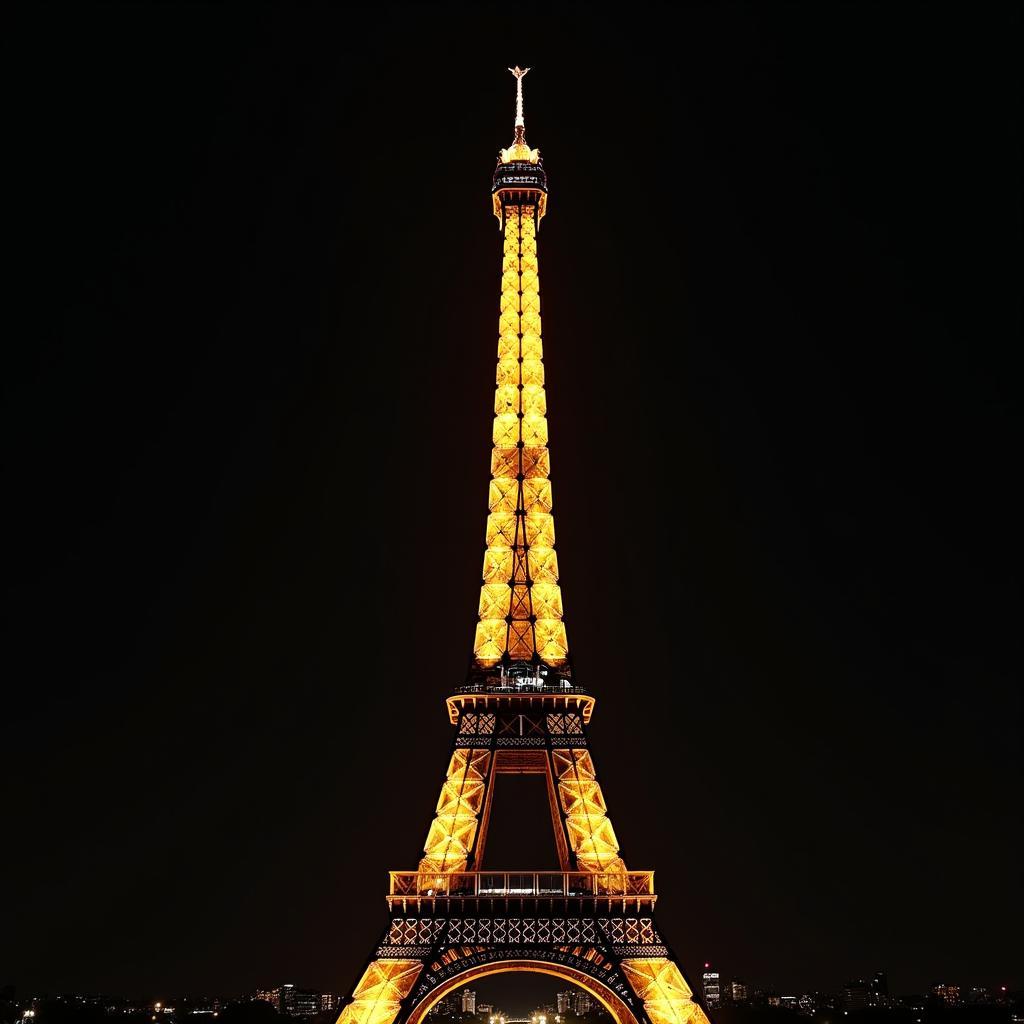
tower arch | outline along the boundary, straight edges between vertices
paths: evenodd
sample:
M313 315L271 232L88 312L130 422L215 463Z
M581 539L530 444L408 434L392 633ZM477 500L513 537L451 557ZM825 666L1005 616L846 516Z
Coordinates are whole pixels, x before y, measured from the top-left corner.
M447 977L432 988L410 1009L406 1024L421 1024L434 1005L446 996L470 983L493 975L516 972L537 973L549 975L578 986L583 989L606 1008L617 1024L643 1024L622 998L608 985L578 965L558 962L539 955L528 958L510 958L507 954L495 951L482 960Z

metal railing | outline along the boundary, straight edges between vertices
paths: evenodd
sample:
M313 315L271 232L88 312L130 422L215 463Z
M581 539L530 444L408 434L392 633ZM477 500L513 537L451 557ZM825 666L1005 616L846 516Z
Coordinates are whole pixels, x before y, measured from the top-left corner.
M401 898L543 898L654 897L653 871L603 872L398 872L393 870L390 874L390 896Z
M451 692L455 695L481 693L530 695L535 694L580 695L589 696L589 692L586 688L557 684L546 684L538 683L531 679L520 682L503 681L487 682L465 685L454 688Z
M552 667L541 665L517 664L512 666L498 665L490 669L483 669L478 666L473 666L464 685L454 692L469 692L492 691L510 693L552 692L572 694L579 693L587 694L586 690L575 685L570 665Z

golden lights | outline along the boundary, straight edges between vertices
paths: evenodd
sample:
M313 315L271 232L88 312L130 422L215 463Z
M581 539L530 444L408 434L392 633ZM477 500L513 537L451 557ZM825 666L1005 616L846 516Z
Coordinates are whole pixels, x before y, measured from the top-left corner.
M539 150L530 148L525 142L516 142L510 147L499 151L501 163L508 163L514 161L524 161L536 164L539 160Z
M607 809L591 756L585 748L552 749L553 763L558 782L558 793L565 816L565 823L570 843L580 869L604 873L624 873L626 869L622 858L618 856L619 846L607 813Z
M635 993L644 1003L644 1009L652 1024L710 1024L702 1009L692 1000L692 992L675 963L667 958L641 958L621 960L621 967Z
M487 749L462 748L455 751L451 759L436 810L436 815L430 827L419 867L419 872L465 872L469 853L472 848L478 826L478 817L483 805L491 754Z
M398 1014L402 1001L410 992L423 966L421 961L379 959L372 962L367 968L354 991L352 1000L342 1011L337 1024L392 1024Z
M542 712L521 703L530 714L514 714L516 702L537 700L537 694L469 687L447 699L448 711L459 733L416 872L392 872L388 904L406 916L393 918L381 952L399 955L370 962L336 1024L395 1024L400 1014L417 1024L450 987L499 970L541 971L574 981L599 998L621 1024L638 1023L633 1009L589 976L548 958L488 961L441 983L436 973L441 966L500 947L518 923L524 898L578 900L596 915L598 903L609 913L637 913L654 905L653 872L627 872L584 734L594 699L569 687L540 694ZM476 663L485 670L508 660L563 665L568 656L556 552L545 393L536 229L546 204L546 179L541 169L521 166L496 170L492 204L504 232L486 541L474 649ZM562 872L468 872L470 860L479 869L497 773L545 773ZM643 1006L648 1024L710 1024L675 963L665 957L635 957L619 961L622 973ZM433 947L444 932L432 930L438 902L471 901L479 912L494 914L494 899L505 899L506 915L501 930L477 932L451 935L451 941L480 944ZM526 146L521 81L529 69L514 68L517 85L516 137L513 146L501 152L501 161L539 163L538 151ZM574 952L606 971L624 950L580 948ZM518 719L519 736L537 736L536 750L505 750L501 746L535 742L510 738ZM647 917L649 938L627 950L639 953L656 933ZM427 962L430 968L415 998L409 999ZM551 933L536 940L543 946L564 941ZM492 1014L489 1024L504 1024L504 1017Z
M512 660L531 660L535 654L551 667L564 663L568 654L558 577L548 453L535 214L534 205L506 206L502 271L492 456L484 564L474 649L475 660L483 667L492 667L507 653Z

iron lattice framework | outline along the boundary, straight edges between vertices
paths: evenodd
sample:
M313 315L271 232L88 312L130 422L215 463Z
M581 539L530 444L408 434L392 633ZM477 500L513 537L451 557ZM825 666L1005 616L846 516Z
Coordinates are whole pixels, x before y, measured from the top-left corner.
M555 551L541 337L537 228L546 211L547 181L539 153L526 144L522 100L523 69L518 68L514 145L500 153L492 187L493 207L504 236L489 511L479 613L469 680L446 699L455 734L446 774L417 870L391 872L388 898L389 922L337 1024L416 1024L443 995L477 977L509 970L541 971L580 984L607 1007L619 1024L708 1024L656 923L653 872L626 869L586 738L595 698L572 682ZM560 872L487 872L484 859L495 777L501 773L538 774L545 778Z

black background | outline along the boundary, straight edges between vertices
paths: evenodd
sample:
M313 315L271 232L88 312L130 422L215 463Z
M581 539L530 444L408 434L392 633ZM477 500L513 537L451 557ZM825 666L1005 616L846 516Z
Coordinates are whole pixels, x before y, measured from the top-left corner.
M500 251L488 190L496 149L511 142L514 86L507 64L527 64L527 137L546 157L552 203L539 237L555 506L569 637L578 675L600 697L591 735L612 818L630 866L656 868L661 924L691 975L705 959L754 983L827 988L882 967L897 991L933 983L1021 984L1010 922L1021 914L1020 699L1015 684L1019 338L1017 17L999 6L808 4L620 9L613 19L585 7L375 8L354 14L169 5L24 10L9 28L8 208L18 225L3 389L9 562L3 748L5 894L0 977L23 991L234 992L283 981L347 992L384 923L385 869L414 867L445 767L450 733L441 700L468 663L483 542ZM501 835L508 867L549 848L544 816L508 800Z

